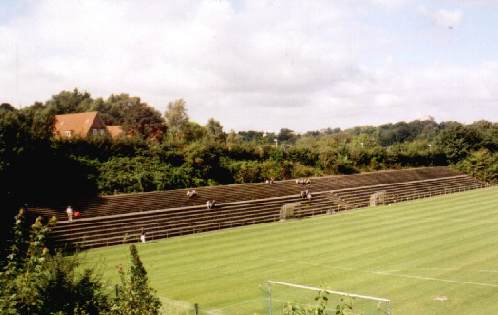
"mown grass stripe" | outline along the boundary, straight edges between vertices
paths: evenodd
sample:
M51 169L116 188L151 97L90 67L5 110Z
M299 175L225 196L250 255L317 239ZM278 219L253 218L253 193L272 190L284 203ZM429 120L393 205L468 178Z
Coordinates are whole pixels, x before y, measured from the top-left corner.
M498 314L498 306L494 299L498 292L498 226L498 187L434 197L385 206L358 209L330 216L323 216L282 223L263 224L161 240L139 246L139 252L149 272L152 283L162 296L199 303L204 310L223 310L228 314L263 314L263 297L258 286L267 279L274 279L318 286L323 285L338 290L385 297L392 300L395 314ZM88 251L83 254L88 262L97 261L103 266L106 279L117 279L114 266L127 260L127 246L116 246ZM449 297L446 302L433 301L435 297L440 295ZM497 272L480 272L485 270Z

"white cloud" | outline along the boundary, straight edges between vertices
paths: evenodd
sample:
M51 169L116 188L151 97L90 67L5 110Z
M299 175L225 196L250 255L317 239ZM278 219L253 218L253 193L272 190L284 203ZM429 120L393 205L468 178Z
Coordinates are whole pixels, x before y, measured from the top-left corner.
M393 8L398 8L408 3L410 1L408 0L371 0L372 3L388 8L392 9Z
M62 89L83 88L97 96L107 97L111 93L127 92L141 97L162 111L173 98L185 97L192 118L204 124L210 116L219 119L227 129L258 129L275 130L286 127L301 131L326 127L373 124L432 115L437 118L466 120L476 118L498 119L498 111L489 107L498 97L492 88L498 84L498 67L494 62L467 66L428 64L418 68L396 62L396 55L382 44L384 33L361 22L353 5L346 1L277 1L251 0L236 5L227 1L115 1L60 1L35 1L26 15L16 17L0 27L0 100L27 105L37 100L45 100ZM386 57L375 66L367 66L373 46ZM442 19L455 25L461 22L462 16L449 11ZM381 0L381 5L400 5L404 0ZM480 104L479 108L469 111L474 104ZM455 103L463 110L454 110Z
M434 24L441 27L449 28L453 28L458 27L461 23L463 19L463 12L457 9L451 10L442 9L436 10L432 10L422 6L419 10L421 14L431 19Z

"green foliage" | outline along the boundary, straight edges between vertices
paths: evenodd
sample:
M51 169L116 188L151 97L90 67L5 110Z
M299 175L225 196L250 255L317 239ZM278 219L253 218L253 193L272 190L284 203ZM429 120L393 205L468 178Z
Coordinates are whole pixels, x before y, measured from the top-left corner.
M146 139L161 139L166 129L164 122L159 111L150 106L146 103L142 102L140 98L123 93L118 95L111 95L106 101L96 100L89 109L101 112L103 120L108 125L121 125L126 132L131 135Z
M55 224L55 219L50 220L47 224L43 224L41 218L37 218L27 237L24 227L24 213L22 209L17 216L13 230L14 238L11 245L7 263L0 273L0 313L6 314L100 314L108 309L107 297L103 293L101 282L95 277L90 269L83 270L83 274L78 274L76 271L79 264L77 256L65 257L61 254L51 255L46 245L47 235Z
M475 177L487 182L494 183L498 183L498 153L493 153L486 149L482 149L472 153L464 160L458 163L457 167L461 170Z
M223 128L219 121L217 121L212 118L210 118L207 123L206 128L206 132L208 139L212 141L224 143L226 139L226 135L223 130Z
M81 274L77 274L77 269L79 265L79 261L76 256L70 257L64 257L61 253L48 257L44 269L40 276L38 287L39 298L45 300L40 306L40 314L54 314L61 311L65 314L101 314L109 309L108 297L104 294L103 286L99 279L95 277L91 269L85 269Z
M295 143L295 142L297 139L297 137L293 130L286 128L281 128L279 133L277 136L278 141L281 143Z
M7 262L0 273L0 314L84 314L88 315L99 314L160 314L161 302L155 295L155 291L149 287L147 273L134 245L130 246L131 260L130 270L126 274L121 267L119 271L121 283L117 286L118 292L117 296L111 302L105 292L104 287L100 279L95 276L92 268L79 269L80 263L77 255L67 257L58 252L53 256L46 246L47 235L55 224L55 217L46 224L38 217L27 234L25 227L24 209L21 209L16 217L13 232L14 237L10 247L10 253L7 257Z
M195 178L207 184L210 180L215 183L232 183L233 179L230 174L229 170L225 166L221 157L225 155L225 148L221 144L209 142L195 142L185 147L184 153L185 159L185 164L193 170Z
M473 150L477 149L482 140L479 134L475 129L467 127L457 123L450 124L440 132L437 138L437 144L442 147L449 161L455 163L462 160L468 156Z
M139 192L155 190L162 190L183 187L188 187L192 185L192 174L194 170L188 166L176 167L172 167L171 165L161 162L159 158L150 158L139 156L134 158L126 157L118 157L112 158L105 162L100 164L98 169L99 175L97 182L99 191L109 194L116 192Z
M335 310L328 309L328 304L329 300L327 291L320 291L314 299L316 304L314 305L303 305L292 303L287 303L284 307L283 314L286 315L347 315L354 315L357 314L353 312L353 306L352 299L341 298L339 303L335 306Z
M170 142L183 142L185 139L186 133L189 126L189 119L186 107L186 103L183 99L179 99L169 103L167 110L164 115L167 127L168 127L168 134Z
M141 261L136 248L135 245L131 245L130 248L131 260L131 264L129 272L125 272L121 266L118 271L120 276L120 283L117 287L117 295L112 304L111 310L110 314L125 314L133 315L152 314L160 314L161 302L155 295L155 291L150 287L149 288L147 273Z

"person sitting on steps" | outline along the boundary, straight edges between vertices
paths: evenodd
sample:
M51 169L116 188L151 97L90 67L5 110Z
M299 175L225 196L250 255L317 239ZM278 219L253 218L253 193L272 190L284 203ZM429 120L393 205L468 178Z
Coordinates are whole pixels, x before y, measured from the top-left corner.
M195 189L193 190L188 190L187 193L187 197L190 198L191 198L197 195L197 193Z
M312 198L311 191L310 193L309 189L307 189L304 191L304 195L303 199L306 199L311 200Z
M306 192L304 191L300 191L300 197L301 199L305 199L306 197Z
M311 201L312 197L312 196L311 192L308 191L306 195L306 198L309 200L307 201Z
M208 209L213 209L216 205L216 201L214 200L210 201L209 199L206 203L207 210Z

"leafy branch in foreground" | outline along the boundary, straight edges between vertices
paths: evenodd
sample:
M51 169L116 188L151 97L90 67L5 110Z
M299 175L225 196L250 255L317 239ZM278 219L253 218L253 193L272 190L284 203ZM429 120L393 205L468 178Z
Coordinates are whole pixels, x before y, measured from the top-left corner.
M328 294L330 294L326 291L319 291L317 296L314 299L316 303L315 305L303 305L295 303L288 302L284 307L283 312L284 315L326 315L330 314L339 315L356 315L353 311L353 307L352 300L346 301L346 298L341 298L339 304L336 305L335 311L329 310L327 309L327 305L329 301Z
M0 314L98 314L105 313L108 308L108 301L103 292L103 287L99 279L95 278L91 269L86 269L81 273L77 272L79 264L77 256L65 257L60 253L52 255L46 245L47 236L56 222L54 217L45 225L40 217L31 226L28 234L24 227L25 218L23 209L17 215L13 230L14 239L11 243L10 252L7 258L7 262L0 274Z
M120 283L117 287L117 295L111 307L111 314L124 314L131 315L152 314L150 315L160 314L161 304L160 300L155 295L155 291L149 286L148 281L147 273L139 256L135 245L130 245L131 263L130 270L126 273L121 265L117 268L120 276Z

